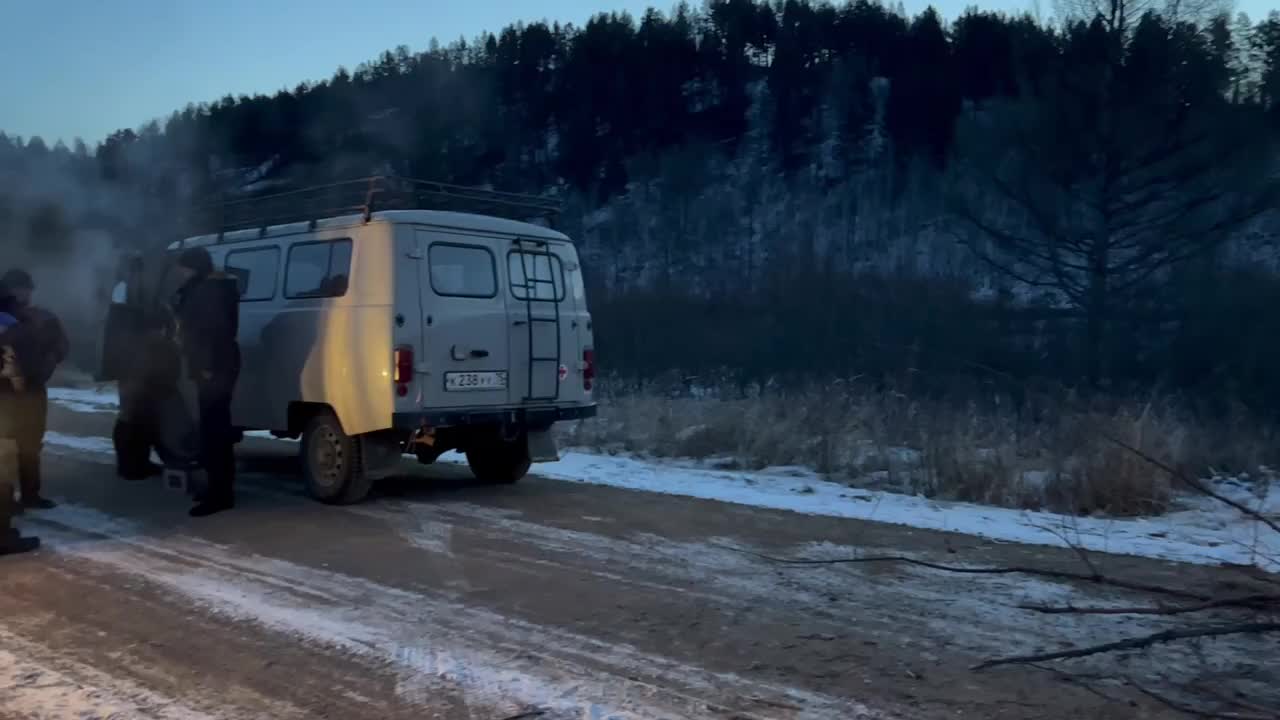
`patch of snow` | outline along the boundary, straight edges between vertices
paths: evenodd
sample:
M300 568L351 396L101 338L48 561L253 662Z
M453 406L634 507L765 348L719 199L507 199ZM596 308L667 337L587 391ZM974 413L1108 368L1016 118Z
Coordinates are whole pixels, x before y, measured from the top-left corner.
M567 450L558 462L535 465L535 473L552 479L674 495L823 516L864 520L931 530L947 531L1001 541L1035 545L1063 546L1064 535L1085 550L1201 564L1251 564L1272 572L1280 572L1280 533L1272 532L1227 506L1207 498L1196 498L1187 509L1156 517L1119 519L1082 517L933 500L887 492L854 489L827 481L809 470L800 478L795 471L729 472L675 466L622 457L608 457ZM1272 493L1268 502L1251 501L1267 513L1280 513L1280 493ZM446 453L437 462L460 463L466 459L455 453Z
M680 443L688 443L699 435L709 431L710 427L704 424L702 425L695 425L684 428L677 432L675 436L675 440Z
M55 387L48 388L48 396L50 401L73 412L94 413L116 413L119 407L118 393L114 387L108 386L101 388L77 388Z
M270 431L248 431L244 433L244 437L249 437L284 442L299 442L299 438L278 438L272 435Z
M48 662L39 656L48 654L46 649L0 628L0 706L6 713L25 718L152 718L156 720L214 720L217 716L208 715L184 706L176 699L160 696L128 681L108 675L92 668L60 658Z
M44 443L80 451L95 453L114 453L114 446L111 439L97 436L79 436L50 431L45 434Z

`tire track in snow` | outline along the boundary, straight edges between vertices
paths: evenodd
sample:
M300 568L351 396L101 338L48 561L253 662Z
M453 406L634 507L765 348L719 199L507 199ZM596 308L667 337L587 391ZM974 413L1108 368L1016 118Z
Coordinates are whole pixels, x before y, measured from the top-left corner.
M146 539L122 521L86 508L64 506L35 518L55 549L143 577L219 613L387 663L398 670L405 699L451 693L513 713L536 707L548 710L551 717L635 720L714 717L722 712L745 718L783 718L794 720L879 717L857 703L725 673L715 673L671 659L468 606L427 592L412 592L353 577L255 555L237 555L230 549L190 538Z
M41 718L131 718L151 720L230 720L230 716L222 714L210 715L196 710L175 699L161 696L128 681L108 675L87 666L60 658L50 658L43 647L0 628L0 710L22 717Z
M489 547L471 548L470 554L486 558L513 572L529 572L536 566L589 575L606 582L700 599L716 606L754 612L773 607L803 614L824 633L838 636L847 631L850 617L857 617L860 631L895 638L904 615L917 618L919 630L928 630L937 646L963 650L974 658L1036 651L1046 644L1069 640L1082 643L1097 641L1102 624L1112 633L1140 628L1161 629L1158 623L1127 618L1068 618L1047 627L1037 615L1010 611L1009 606L1028 594L1053 594L1062 602L1097 600L1110 595L1094 588L1086 592L1069 584L998 577L943 581L934 572L908 568L898 573L867 575L863 569L842 566L793 568L765 566L750 556L728 549L741 543L727 538L718 546L702 542L685 542L644 534L625 538L547 525L523 519L520 511L454 501L424 503L384 498L378 502L344 507L338 510L389 523L410 544L426 552L452 556L452 535L462 532L489 539ZM859 547L821 543L794 551L800 555L846 557L860 553ZM296 500L296 494L249 481L240 485L245 494ZM109 458L89 450L67 455L107 463ZM1006 603L992 603L992 598L1009 597ZM966 627L966 633L956 634L955 627Z

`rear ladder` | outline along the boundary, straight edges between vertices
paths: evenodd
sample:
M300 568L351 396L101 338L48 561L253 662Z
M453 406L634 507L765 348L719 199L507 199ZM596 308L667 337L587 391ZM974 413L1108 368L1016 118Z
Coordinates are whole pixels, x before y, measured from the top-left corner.
M524 402L559 400L561 356L560 286L556 281L549 244L545 241L518 238L514 243L524 277L523 288L528 336L527 357L528 364L527 387ZM554 356L538 355L535 346L535 326L550 326L554 331L554 344L555 352ZM535 368L549 364L552 390L548 396L535 394ZM551 316L535 314L535 305L551 303L552 311ZM537 271L539 257L545 262L547 279L539 277ZM549 298L542 298L539 290L543 287L549 288Z

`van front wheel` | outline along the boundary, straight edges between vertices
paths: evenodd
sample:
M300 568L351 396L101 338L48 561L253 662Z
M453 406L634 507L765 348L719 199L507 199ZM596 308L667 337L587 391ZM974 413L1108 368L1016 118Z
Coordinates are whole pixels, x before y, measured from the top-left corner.
M310 494L322 502L330 504L351 504L363 500L370 490L371 482L364 469L361 438L348 436L342 429L341 424L331 412L323 412L312 418L307 424L301 439L301 456L304 481Z
M502 485L514 484L527 475L531 465L531 458L525 437L521 436L516 441L494 440L475 445L466 451L467 462L477 480L485 484Z

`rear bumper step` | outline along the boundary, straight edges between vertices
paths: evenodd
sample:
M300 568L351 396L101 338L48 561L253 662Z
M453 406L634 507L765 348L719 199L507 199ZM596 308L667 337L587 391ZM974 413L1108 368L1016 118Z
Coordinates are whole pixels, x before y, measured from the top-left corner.
M422 427L442 427L495 424L510 424L537 427L546 426L556 422L591 418L597 415L599 407L595 404L577 406L455 409L397 413L393 414L393 427L412 431Z

